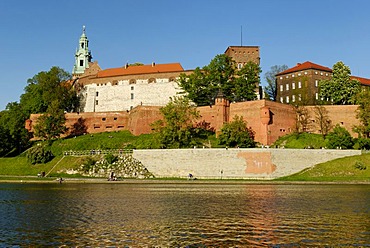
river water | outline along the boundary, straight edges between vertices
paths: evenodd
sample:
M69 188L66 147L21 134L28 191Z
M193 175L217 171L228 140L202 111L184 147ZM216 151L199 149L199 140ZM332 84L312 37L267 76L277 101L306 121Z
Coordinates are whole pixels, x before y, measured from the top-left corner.
M370 185L307 185L203 184L189 182L184 184L136 184L67 184L0 184L0 247L32 247L36 246L69 247L196 247L345 247L370 247Z

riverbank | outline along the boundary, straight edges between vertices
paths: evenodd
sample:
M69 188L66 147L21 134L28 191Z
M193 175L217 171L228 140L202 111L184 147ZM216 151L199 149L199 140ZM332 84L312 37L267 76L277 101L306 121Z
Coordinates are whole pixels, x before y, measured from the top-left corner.
M62 184L154 184L201 184L210 185L214 184L239 185L245 184L246 185L259 185L257 184L266 185L301 185L332 184L339 185L337 184L350 185L370 185L370 181L312 181L270 180L254 180L232 179L202 179L190 180L179 178L178 179L174 178L169 179L165 178L153 179L120 179L116 181L110 181L105 178L63 178ZM42 178L35 177L31 176L20 177L16 176L0 176L0 183L12 183L35 184L60 184L59 178L52 177Z

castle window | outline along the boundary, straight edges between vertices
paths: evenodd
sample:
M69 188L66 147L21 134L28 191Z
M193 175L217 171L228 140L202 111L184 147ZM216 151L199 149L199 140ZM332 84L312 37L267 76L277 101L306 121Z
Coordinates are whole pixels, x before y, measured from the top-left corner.
M286 84L286 89L288 92L289 88L289 84Z
M286 96L286 103L289 103L289 96Z
M134 86L131 86L131 90L134 90Z
M98 100L96 100L95 103L95 105L98 105Z
M280 102L283 103L283 97L280 97Z
M136 84L136 80L135 79L131 79L129 82L129 84Z
M298 73L298 76L301 76L301 73Z
M149 85L151 83L155 83L156 81L156 79L155 78L152 78L148 79L148 81Z
M133 108L133 106L130 106L130 110L134 109Z
M118 120L117 119L117 117L114 117L114 121Z
M318 87L318 80L315 80L315 87Z
M280 85L280 90L282 93L283 89L283 85Z
M292 102L295 102L295 95L292 95Z
M292 89L295 89L295 82L292 82Z
M112 84L113 86L118 85L118 81L117 80L113 80Z
M298 82L298 88L301 88L302 87L301 82Z
M96 92L96 96L98 97L99 96L99 92Z
M84 43L81 43L81 48L84 48Z
M283 79L283 77L280 77L280 79Z
M169 82L175 82L175 77L170 77L169 80Z
M80 66L83 66L84 65L84 61L82 60L80 60Z
M307 72L304 72L305 75L307 75Z
M298 94L298 100L301 101L302 100L301 95L302 94Z
M102 118L102 121L106 121L106 118Z
M238 69L242 69L242 65L243 66L240 62L238 65Z
M319 97L318 93L315 93L315 97L317 101L319 98Z
M131 93L131 100L135 99L134 98L134 93Z

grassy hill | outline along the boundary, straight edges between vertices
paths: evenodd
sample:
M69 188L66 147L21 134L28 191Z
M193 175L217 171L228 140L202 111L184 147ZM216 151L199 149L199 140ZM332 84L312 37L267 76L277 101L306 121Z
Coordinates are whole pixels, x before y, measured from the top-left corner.
M326 141L323 137L323 136L319 134L314 134L304 133L298 134L295 133L287 135L281 137L276 141L274 142L273 147L278 147L293 148L298 149L311 148L318 149L322 147L326 147Z

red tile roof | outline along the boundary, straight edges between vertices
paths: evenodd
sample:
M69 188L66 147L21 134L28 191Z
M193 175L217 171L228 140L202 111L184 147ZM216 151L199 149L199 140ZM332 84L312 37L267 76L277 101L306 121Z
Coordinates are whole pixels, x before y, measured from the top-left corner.
M370 86L370 79L359 77L355 76L351 76L351 80L352 79L358 80L361 84L366 86Z
M108 77L116 76L131 75L145 74L152 73L175 72L180 72L184 71L184 70L180 63L160 64L154 64L154 63L149 65L135 66L130 66L117 68L113 68L102 70L97 73L97 78Z
M282 75L298 71L301 71L310 69L314 69L323 71L332 72L332 69L313 63L309 61L307 61L303 63L299 63L295 66L277 74L275 76Z

